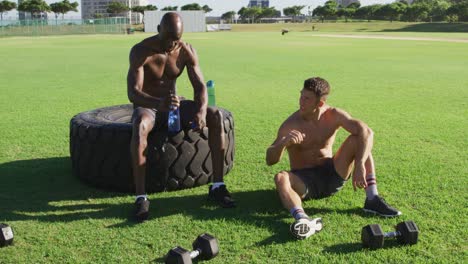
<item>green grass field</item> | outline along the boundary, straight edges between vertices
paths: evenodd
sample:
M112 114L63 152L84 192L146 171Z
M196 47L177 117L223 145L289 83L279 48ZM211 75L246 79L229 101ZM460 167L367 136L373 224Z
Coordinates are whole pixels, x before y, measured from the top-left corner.
M0 249L0 263L151 263L163 261L162 257L172 247L178 245L188 248L199 233L208 232L218 237L220 244L220 255L208 263L467 263L467 189L468 67L468 44L448 42L314 37L315 32L293 31L284 36L276 32L233 32L186 34L185 39L197 48L205 80L215 79L218 105L233 112L235 120L236 149L235 166L225 180L238 204L236 209L220 209L206 202L207 186L181 191L151 194L152 212L150 221L138 225L129 220L134 199L132 195L107 192L88 187L72 176L69 155L69 121L74 114L91 109L128 102L125 85L129 48L148 34L117 36L106 35L29 38L5 38L0 41L0 193L0 221L13 226L16 245ZM281 206L274 189L273 177L276 172L288 168L287 157L273 167L265 166L265 150L273 141L280 123L296 109L303 80L312 76L325 77L333 85L329 104L345 109L355 117L365 121L375 132L374 156L380 193L388 202L401 210L404 215L395 220L366 215L361 210L365 196L363 191L354 192L349 182L339 194L329 198L304 202L306 213L324 218L324 230L306 240L296 241L289 234L290 214ZM388 240L384 249L373 251L361 249L360 232L364 224L379 223L387 232L402 220L415 220L421 232L419 244L408 248ZM178 82L179 92L189 97L193 94L185 73ZM339 133L334 150L347 134ZM452 33L437 33L439 38L452 38Z

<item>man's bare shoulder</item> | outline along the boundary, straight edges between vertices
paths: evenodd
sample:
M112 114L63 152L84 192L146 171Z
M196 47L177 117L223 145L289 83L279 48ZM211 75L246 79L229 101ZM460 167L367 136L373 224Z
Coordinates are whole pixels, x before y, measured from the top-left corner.
M189 60L192 64L196 64L197 63L197 59L198 57L195 49L191 44L187 42L182 41L180 42L182 54L184 54L187 56L188 62Z
M130 52L130 56L141 57L145 57L151 54L156 52L155 46L156 47L158 46L157 45L155 37L154 36L145 39L140 42L136 44L132 47Z
M339 108L333 107L329 107L323 114L324 120L326 123L333 124L336 126L340 126L344 121L349 119L352 117L344 110Z
M289 130L295 127L300 123L300 119L299 112L297 111L293 113L284 121L283 122L280 127L280 130Z
M335 118L345 116L349 116L349 115L345 110L335 107L328 106L328 108L324 113L330 116L331 117Z

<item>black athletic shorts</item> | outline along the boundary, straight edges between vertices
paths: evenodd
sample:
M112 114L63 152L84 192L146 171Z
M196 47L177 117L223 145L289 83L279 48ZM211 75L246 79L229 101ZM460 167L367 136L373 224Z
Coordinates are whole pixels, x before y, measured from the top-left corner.
M328 158L324 164L316 167L293 170L290 172L292 173L300 178L306 186L306 191L304 199L318 199L328 197L334 194L340 190L344 186L345 181L336 171L333 162L333 158Z
M147 108L138 106L134 106L134 109L132 117L132 124L135 117L139 115L139 112L145 112L152 116L155 121L154 130L167 129L168 119L168 112L159 112L153 108ZM179 110L180 116L182 129L191 129L191 123L194 119L197 112L195 102L191 100L181 100Z

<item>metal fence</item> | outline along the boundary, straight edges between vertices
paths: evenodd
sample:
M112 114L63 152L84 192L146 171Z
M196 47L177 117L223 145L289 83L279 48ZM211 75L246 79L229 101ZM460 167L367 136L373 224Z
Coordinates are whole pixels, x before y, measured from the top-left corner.
M111 18L91 19L47 19L25 20L0 20L0 37L11 36L40 36L57 35L80 34L123 34L128 33L130 28L129 19L124 17L115 17Z

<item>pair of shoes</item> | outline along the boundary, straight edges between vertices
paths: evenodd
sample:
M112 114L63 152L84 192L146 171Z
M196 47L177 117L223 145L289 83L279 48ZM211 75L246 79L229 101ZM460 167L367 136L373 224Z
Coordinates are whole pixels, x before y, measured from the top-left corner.
M208 199L211 201L214 201L218 203L221 207L226 208L231 208L236 206L235 202L232 198L230 194L225 185L222 185L217 188L213 189L211 184L209 187Z
M371 200L370 200L366 198L363 210L366 212L377 214L381 216L388 217L393 217L401 215L402 213L396 209L389 205L388 205L384 199L377 195Z
M290 225L290 231L296 239L303 239L307 238L316 233L321 231L323 227L322 220L321 218L309 219L311 218L300 218Z
M149 208L150 202L149 200L142 197L139 197L135 202L135 219L140 222L142 222L148 219L149 213Z

